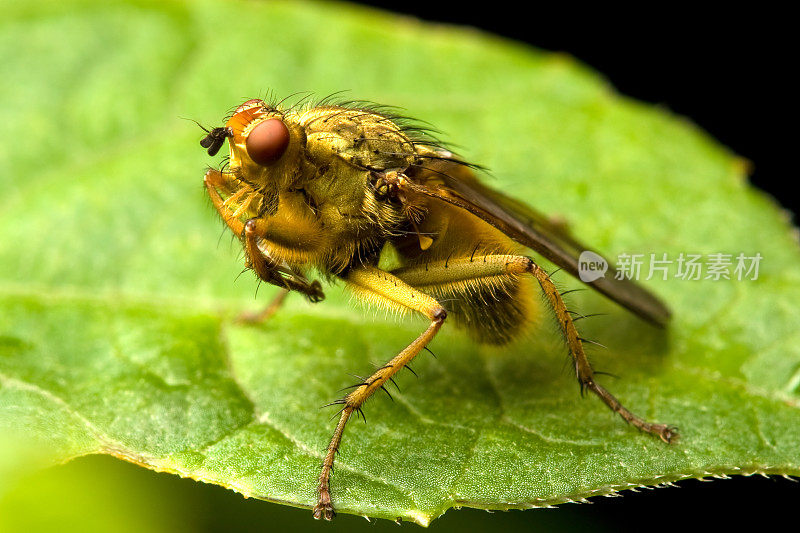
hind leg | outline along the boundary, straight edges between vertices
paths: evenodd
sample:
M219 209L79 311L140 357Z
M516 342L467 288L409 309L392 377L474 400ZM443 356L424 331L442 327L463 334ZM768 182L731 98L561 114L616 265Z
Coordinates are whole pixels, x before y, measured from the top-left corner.
M466 281L477 283L485 282L493 277L531 275L536 279L555 314L564 339L565 338L578 380L582 391L589 390L596 395L613 411L621 416L624 420L642 431L656 435L664 441L669 443L678 437L677 430L671 426L649 422L629 410L607 390L596 382L594 372L585 354L584 341L579 335L571 315L566 306L560 293L546 272L528 257L511 255L485 255L437 262L393 271L399 278L413 286L427 288Z

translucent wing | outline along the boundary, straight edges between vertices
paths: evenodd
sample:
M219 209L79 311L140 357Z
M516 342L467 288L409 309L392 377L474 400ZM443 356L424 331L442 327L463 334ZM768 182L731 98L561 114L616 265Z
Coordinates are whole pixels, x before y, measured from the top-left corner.
M535 251L574 276L578 278L578 259L582 251L593 251L570 236L565 227L554 222L526 205L480 183L468 166L446 157L438 157L425 160L422 165L415 165L408 169L407 174L412 181L406 185L410 191L439 199L466 210L479 217L500 230L517 242ZM617 279L617 272L607 260L609 266L605 276L587 284L644 319L659 326L665 326L670 318L670 311L658 298L629 279Z

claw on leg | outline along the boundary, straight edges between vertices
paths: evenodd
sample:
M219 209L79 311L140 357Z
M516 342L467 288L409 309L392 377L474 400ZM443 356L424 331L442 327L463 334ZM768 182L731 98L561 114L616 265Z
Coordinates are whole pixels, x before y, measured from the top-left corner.
M319 499L317 504L313 509L313 517L318 520L323 519L330 522L336 515L335 511L331 502L330 493L327 489L323 490L321 489L319 493Z

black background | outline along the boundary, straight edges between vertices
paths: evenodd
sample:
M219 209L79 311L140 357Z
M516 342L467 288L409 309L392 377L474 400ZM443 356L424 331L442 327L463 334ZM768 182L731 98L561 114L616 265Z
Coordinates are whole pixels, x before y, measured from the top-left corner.
M548 50L569 53L605 76L624 95L663 106L691 119L723 144L752 163L751 182L777 199L786 208L797 214L798 205L794 185L797 173L794 166L797 83L789 77L797 66L789 17L784 13L752 10L737 12L728 6L725 13L702 13L697 9L689 11L616 12L573 6L561 12L543 12L540 6L499 2L464 4L457 7L443 3L400 3L360 2L427 20L471 26ZM575 513L579 523L616 524L620 530L679 530L705 525L745 525L750 518L768 527L783 519L796 525L795 504L800 503L800 484L786 479L754 476L707 482L687 481L680 483L681 489L664 489L625 494L624 498L598 498L593 505L569 506L566 512Z
M529 8L503 1L454 6L443 2L395 2L360 2L431 21L471 26L543 49L568 53L604 75L620 93L644 101L661 105L692 120L733 151L752 162L751 182L772 195L784 206L797 213L797 195L793 189L796 173L793 159L797 134L792 124L796 118L797 82L790 79L797 68L796 44L788 15L755 10L736 12L727 7L724 12L702 14L698 11L648 11L626 12L575 6L563 11L542 11L539 4Z

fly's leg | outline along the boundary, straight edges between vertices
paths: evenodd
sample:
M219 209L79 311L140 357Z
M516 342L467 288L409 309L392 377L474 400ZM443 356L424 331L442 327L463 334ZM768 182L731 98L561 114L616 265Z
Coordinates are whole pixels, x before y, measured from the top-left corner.
M258 312L243 312L237 319L238 322L249 324L257 324L265 322L271 318L282 306L286 299L290 291L287 289L281 289L273 299L265 308Z
M562 333L566 340L578 380L582 390L588 389L595 394L613 411L618 414L627 422L645 432L653 434L668 443L676 439L679 435L674 427L662 424L651 423L636 415L623 406L613 395L595 381L593 370L586 356L581 338L560 293L546 272L528 257L508 255L488 255L459 259L455 259L427 264L423 267L413 267L396 270L392 272L410 285L417 287L505 275L520 275L531 274L536 278L556 316Z
M235 186L225 174L215 169L209 169L204 176L204 184L212 203L228 227L232 230L235 235L242 235L244 228L243 223L237 218L232 216L233 212L226 208L225 202L219 193L218 188L229 194L234 194Z
M235 195L236 184L232 183L229 177L217 170L209 169L204 178L205 187L214 207L219 213L228 227L238 236L244 240L245 248L248 258L248 266L254 270L259 278L284 289L275 298L262 312L255 314L243 314L239 319L245 322L257 322L266 320L276 312L284 302L288 291L294 290L303 293L311 302L319 302L325 298L319 281L310 282L300 275L275 263L264 255L257 246L258 238L266 231L266 221L259 219L250 219L244 224L228 207L218 191L222 190L227 194Z
M528 258L524 258L528 261L525 267L537 280L556 315L560 327L569 347L569 351L574 363L576 373L582 390L588 389L595 394L613 411L618 414L627 422L642 431L656 435L668 444L679 437L676 427L648 422L626 408L610 393L595 381L593 370L586 356L583 346L583 341L578 333L571 315L568 311L560 293L546 272Z
M342 399L337 402L343 406L339 414L339 420L327 449L318 483L318 502L313 511L313 518L331 520L335 515L330 490L330 478L336 454L340 446L345 427L352 414L359 411L366 400L414 358L432 340L443 324L447 314L444 308L433 298L415 289L391 274L373 267L364 267L352 271L344 278L354 293L369 302L396 308L406 308L420 313L430 319L430 324L422 334L396 356L376 371Z
M310 301L315 303L324 300L324 295L320 283L315 279L312 283L299 274L287 268L280 266L264 255L258 246L258 239L266 233L267 223L264 219L250 218L244 225L244 246L248 259L248 266L252 268L260 279L288 290L300 292L305 295Z

